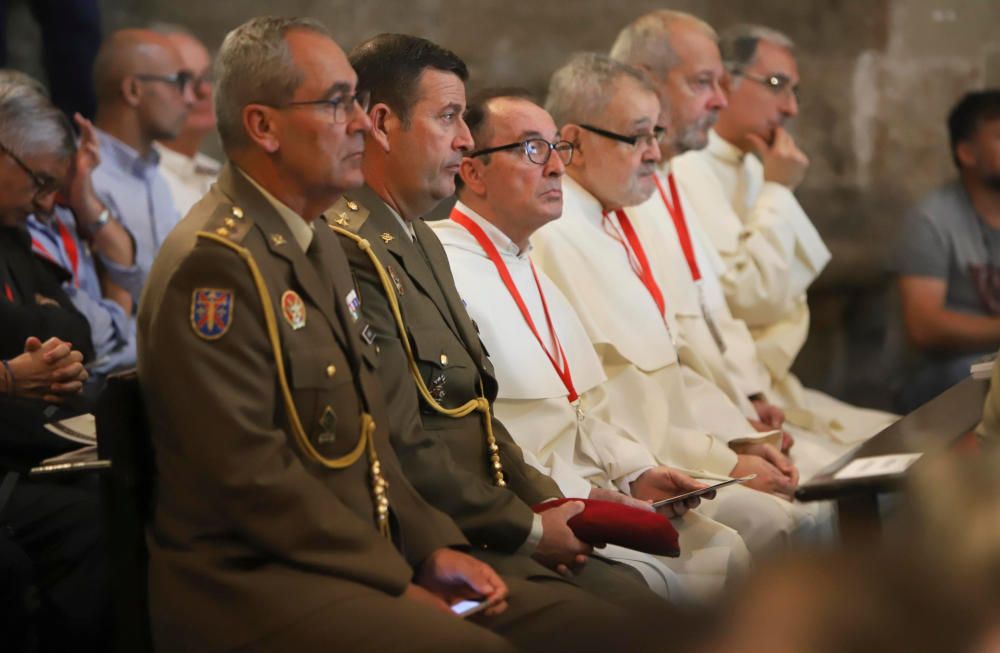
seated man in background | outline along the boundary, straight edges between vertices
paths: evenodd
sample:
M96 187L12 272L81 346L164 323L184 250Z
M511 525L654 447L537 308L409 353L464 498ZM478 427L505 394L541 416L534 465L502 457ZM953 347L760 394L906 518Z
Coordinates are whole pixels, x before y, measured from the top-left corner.
M194 99L191 73L184 68L184 63L171 40L150 30L124 29L111 34L103 42L94 65L94 81L99 104L95 123L98 128L101 162L94 172L93 182L99 198L108 210L95 227L116 219L125 226L134 240L136 269L127 273L110 264L105 294L115 298L124 292L137 301L149 268L164 239L180 218L167 185L159 169L159 156L153 147L155 139L172 139L180 133Z
M892 268L898 276L903 321L910 344L919 352L919 369L910 377L900 396L901 410L912 410L968 376L970 365L986 354L995 353L1000 343L1000 90L994 89L966 94L954 107L947 118L952 158L958 170L958 178L931 192L908 214Z
M185 69L193 74L191 83L194 96L194 100L180 133L174 138L156 141L155 147L160 156L160 171L169 186L175 206L180 216L185 215L193 204L206 194L220 171L219 162L200 151L207 137L215 132L215 116L212 104L213 86L210 55L204 44L185 28L177 25L156 25L152 29L166 36L175 45Z
M603 370L578 316L555 285L530 262L531 234L562 214L562 177L573 154L573 144L561 140L551 117L522 91L498 91L482 96L470 105L465 117L477 146L462 162L458 199L449 219L430 223L447 252L457 287L495 366L499 385L495 411L533 465L552 475L565 495L615 501L650 509L647 502L705 486L682 473L659 464L641 439L620 425L616 415L628 402L605 391ZM693 595L703 599L719 591L748 565L746 547L734 531L688 510L697 506L697 501L660 508L672 520L680 535L681 558L660 558L615 546L604 547L600 554L638 568L651 588L677 602Z
M20 478L42 459L72 447L42 428L52 412L48 404L75 399L87 374L81 363L94 357L89 324L62 289L63 271L34 256L25 223L32 212L51 210L75 146L64 116L32 85L0 84L0 357L3 361L0 378L0 532L4 533L6 553L31 561L31 581L39 590L40 605L36 616L40 650L105 651L107 646L108 622L108 589L99 497L94 479L86 476L63 481Z
M29 133L22 138L34 138L39 152L54 157L63 172L63 178L53 178L47 182L59 191L40 195L32 204L27 224L34 253L62 279L62 288L77 310L87 318L95 356L88 368L98 376L135 365L135 332L130 300L119 304L103 297L97 260L107 260L122 270L133 268L133 241L121 224L112 221L97 227L106 209L97 198L91 179L91 172L100 160L94 127L84 118L77 116L76 121L81 130L82 141L75 145L71 126L45 96L43 87L29 77L0 70L0 86L14 85L19 87L12 94L11 111L34 117Z

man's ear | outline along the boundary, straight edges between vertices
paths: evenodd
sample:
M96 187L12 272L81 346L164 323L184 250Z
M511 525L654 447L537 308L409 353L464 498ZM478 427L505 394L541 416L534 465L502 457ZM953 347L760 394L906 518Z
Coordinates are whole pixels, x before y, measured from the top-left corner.
M966 168L975 166L978 157L975 145L969 141L960 141L955 148L955 154L961 167Z
M562 126L559 131L561 139L568 141L574 145L574 150L572 159L570 166L580 167L584 164L585 154L581 142L581 138L583 130L576 124L569 123Z
M484 196L486 193L486 186L482 175L484 163L480 160L464 157L460 165L459 174L465 187L473 194L479 196Z
M401 125L398 118L385 103L378 103L371 107L369 111L369 116L372 124L370 136L375 143L387 153L390 151L389 132Z
M131 107L136 107L140 103L142 95L141 83L139 79L133 76L126 76L122 78L119 87L119 91L124 102Z
M275 113L273 109L257 104L248 104L243 108L242 113L243 126L248 138L268 153L272 154L280 150L280 131L275 120Z

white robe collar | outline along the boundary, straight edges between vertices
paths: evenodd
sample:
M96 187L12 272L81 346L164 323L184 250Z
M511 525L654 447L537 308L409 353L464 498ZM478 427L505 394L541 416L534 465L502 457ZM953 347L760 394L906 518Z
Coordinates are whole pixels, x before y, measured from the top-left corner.
M435 232L446 251L458 289L469 312L477 324L495 370L499 386L498 399L532 400L567 396L567 390L521 313L493 264L474 237L463 227L449 219L428 223ZM603 369L584 328L570 303L540 268L536 270L555 330L568 360L575 390L580 395L606 381ZM459 202L455 206L482 228L497 248L521 295L546 346L552 342L527 252L522 253L514 242L495 226L470 208Z

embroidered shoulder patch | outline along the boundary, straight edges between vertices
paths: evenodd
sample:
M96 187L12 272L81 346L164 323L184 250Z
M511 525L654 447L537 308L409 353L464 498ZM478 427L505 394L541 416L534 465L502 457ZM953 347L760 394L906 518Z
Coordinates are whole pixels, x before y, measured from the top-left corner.
M192 328L198 336L206 340L215 340L221 338L231 327L234 304L233 291L229 290L206 288L197 288L193 291L190 318Z

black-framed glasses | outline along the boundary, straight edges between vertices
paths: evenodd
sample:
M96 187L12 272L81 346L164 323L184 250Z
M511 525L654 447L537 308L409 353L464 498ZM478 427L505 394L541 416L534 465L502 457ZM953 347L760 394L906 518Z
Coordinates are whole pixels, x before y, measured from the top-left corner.
M572 160L574 149L573 144L565 140L550 142L542 138L530 138L521 141L499 146L474 151L465 156L473 158L507 150L521 148L528 160L535 164L544 166L548 163L553 152L557 154L564 165L568 165Z
M776 95L783 95L798 98L799 92L799 87L793 84L791 78L783 74L778 73L766 75L757 75L745 72L741 72L736 74L762 85Z
M664 127L660 126L655 126L651 132L632 135L624 135L614 132L585 124L581 124L580 127L598 135L630 145L634 148L641 144L644 148L662 142L666 131Z
M52 193L57 191L60 186L60 180L43 173L38 173L28 166L25 162L6 146L0 143L0 151L10 157L15 163L19 167L30 177L34 186L33 202Z
M143 74L139 74L135 75L136 79L149 82L159 82L168 84L174 86L178 92L183 93L195 80L195 75L191 72L186 70L182 70L169 75Z
M335 123L345 123L357 108L366 113L370 105L370 92L366 90L358 92L352 95L345 95L330 99L287 102L282 108L317 106L324 106L332 109Z

